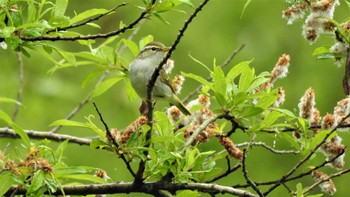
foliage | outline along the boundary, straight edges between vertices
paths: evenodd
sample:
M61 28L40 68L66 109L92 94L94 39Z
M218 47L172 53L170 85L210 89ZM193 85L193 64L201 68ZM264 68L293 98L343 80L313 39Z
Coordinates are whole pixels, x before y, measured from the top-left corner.
M298 111L291 111L281 107L285 99L285 92L282 87L274 87L276 81L287 76L291 57L287 54L282 54L270 72L257 73L252 65L254 60L240 62L225 71L224 69L242 48L235 51L228 61L220 65L214 60L210 66L192 57L193 61L201 65L209 73L209 79L196 73L182 72L182 76L197 83L200 87L194 93L198 98L187 97L184 102L193 115L184 116L177 107L171 106L165 112L155 110L152 97L148 97L145 102L148 110L122 130L109 127L96 105L96 111L104 127L100 126L94 115L84 114L86 122L71 120L86 103L107 93L115 86L124 83L123 90L130 100L136 99L137 95L129 79L128 67L131 61L136 58L144 46L154 40L153 35L148 35L136 42L133 38L133 33L129 38L122 36L129 31L136 33L146 19L156 18L165 23L169 24L162 14L173 11L182 11L186 6L193 11L169 49L169 57L180 42L187 28L192 22L206 4L207 0L198 5L188 0L143 0L139 17L126 24L122 22L110 32L94 34L85 32L77 27L88 27L94 30L100 30L99 19L117 13L126 3L120 4L109 10L96 8L77 13L73 16L66 15L66 11L69 7L69 0L25 0L19 1L1 0L0 5L0 42L3 49L17 52L30 58L33 53L37 53L54 64L47 73L55 73L76 67L75 73L87 66L94 68L82 82L81 87L87 87L95 78L100 77L88 95L67 118L54 121L50 126L55 126L53 130L45 132L26 130L15 122L16 115L12 117L6 112L0 109L0 117L6 127L0 129L1 136L10 137L17 135L22 145L19 149L25 152L25 156L7 153L6 149L0 152L0 195L19 195L24 194L29 196L58 195L143 192L157 196L199 196L201 192L213 195L224 193L240 196L268 196L276 188L282 185L287 188L286 193L295 196L321 196L322 194L309 195L316 186L320 186L323 193L334 194L336 190L332 178L346 174L349 170L343 170L345 148L338 133L348 127L349 115L349 97L339 101L333 113L322 117L315 106L315 93L311 87L300 100ZM291 23L309 13L303 28L303 36L312 43L327 30L337 39L333 46L316 47L313 55L321 59L333 59L345 65L347 69L343 83L344 93L349 94L348 80L350 76L349 49L349 24L336 21L332 16L338 1L314 1L294 2L283 12L283 16ZM132 178L132 182L120 183L109 178L106 171L96 167L81 165L77 166L65 164L65 149L73 143L89 146L100 151L108 151L123 162L126 169ZM258 182L248 172L250 151L256 146L261 146L275 154L288 155L297 155L299 159L286 173L277 175L277 180ZM56 133L63 127L73 127L94 133L94 139ZM166 56L164 65L160 62L146 88L150 94L162 69L170 64ZM236 170L242 170L241 180L230 185L217 185L211 183L221 180L227 180ZM261 136L286 143L289 150L278 150L263 140L259 141ZM53 41L71 41L80 46L82 50L70 51L58 45ZM21 105L20 100L0 96L0 103ZM330 175L320 171L328 165L338 171ZM310 175L316 183L305 188L303 181ZM247 0L241 14L246 13L253 2ZM237 136L243 134L248 140L238 144ZM50 147L50 140L61 142L56 149ZM183 84L177 82L175 77L172 86L179 88ZM270 186L263 192L263 184ZM210 150L205 146L214 146ZM296 179L298 183L289 183ZM272 172L273 168L264 170ZM36 138L42 141L32 141ZM243 180L245 184L239 184Z

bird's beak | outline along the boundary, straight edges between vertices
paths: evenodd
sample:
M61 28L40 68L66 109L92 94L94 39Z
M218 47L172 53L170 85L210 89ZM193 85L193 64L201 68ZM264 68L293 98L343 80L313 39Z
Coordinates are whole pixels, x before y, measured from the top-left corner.
M163 47L165 48L162 48L163 53L164 52L167 52L171 49L167 47Z

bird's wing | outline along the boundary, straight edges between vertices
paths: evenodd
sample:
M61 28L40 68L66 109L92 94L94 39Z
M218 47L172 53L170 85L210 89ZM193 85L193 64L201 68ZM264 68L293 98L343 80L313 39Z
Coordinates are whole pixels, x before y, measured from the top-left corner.
M172 90L173 94L176 94L176 92L173 86L172 85L171 81L169 79L168 75L166 73L165 69L161 69L160 71L160 75L159 76L160 80L168 86Z

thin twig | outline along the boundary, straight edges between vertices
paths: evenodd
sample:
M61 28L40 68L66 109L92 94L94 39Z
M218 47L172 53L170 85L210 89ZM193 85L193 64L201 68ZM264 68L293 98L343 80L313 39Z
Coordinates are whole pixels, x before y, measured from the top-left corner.
M204 182L209 183L211 183L216 181L227 176L233 172L239 169L242 165L240 162L235 165L236 166L230 167L229 163L228 166L228 167L226 171L221 174L218 175L210 180ZM230 162L227 156L226 158L228 163Z
M243 150L242 165L242 169L243 175L248 184L253 188L253 190L257 192L259 196L260 197L264 197L264 196L262 192L258 187L250 178L248 175L248 172L246 168L246 158L248 151L250 148L256 137L256 134L254 134L254 135L250 141L246 149Z
M327 160L320 164L305 172L301 173L300 174L293 177L288 178L282 183L286 183L294 180L299 179L303 177L311 174L313 170L316 170L321 168L334 161L343 154L344 154L344 151L329 160ZM274 180L274 181L256 182L254 183L259 186L262 185L271 185L276 183L280 180ZM234 185L231 187L238 188L245 188L251 186L248 184L236 184L238 185Z
M245 45L243 44L241 45L230 54L230 56L219 66L222 68L228 65L237 54L243 49ZM188 94L187 95L183 100L184 103L187 103L193 96L197 94L199 90L203 87L203 85L199 85L197 88ZM206 80L211 81L212 79L212 77L210 76L206 78L208 79Z
M306 194L307 193L322 183L336 177L338 177L342 175L350 172L350 168L343 170L328 176L328 178L315 182L315 183L308 187L303 190L303 194Z
M19 78L18 76L19 81L19 85L17 95L17 99L18 103L15 104L15 108L12 116L12 120L15 121L16 118L19 111L20 106L23 98L23 93L24 69L24 65L23 61L22 54L21 52L18 52L16 53L19 66Z
M329 137L329 135L330 137L346 119L350 117L350 113L343 118L326 136L325 136L321 142L316 145L314 149L312 149L308 155L307 155L300 161L288 172L283 176L282 176L280 180L278 181L272 186L264 193L265 196L269 194L271 192L282 183L290 176L302 165L311 158L311 157L317 150L319 148L324 144Z
M130 163L123 154L119 154L119 146L115 140L112 133L107 124L103 119L102 115L99 110L96 104L94 102L93 104L94 106L100 118L100 119L104 126L106 131L106 135L109 142L117 155L122 159L126 166L129 171L134 178L136 174L135 174L130 165Z
M85 21L80 23L74 24L64 27L60 27L53 29L47 31L47 33L58 31L63 31L74 28L82 26L93 21L99 20L100 18L105 16L113 12L119 8L127 5L128 4L124 2L124 3L118 5L104 13L96 16Z
M296 155L301 153L299 151L291 150L277 150L269 146L263 142L254 142L250 145L253 146L260 146L268 150L273 153L278 154L294 154ZM246 146L250 143L246 142L241 143L236 145L238 147Z
M219 115L215 115L215 113L213 116L207 119L194 130L191 136L188 138L183 147L181 153L184 153L190 145L192 145L196 138L198 134L202 131L211 123L224 116L224 114Z

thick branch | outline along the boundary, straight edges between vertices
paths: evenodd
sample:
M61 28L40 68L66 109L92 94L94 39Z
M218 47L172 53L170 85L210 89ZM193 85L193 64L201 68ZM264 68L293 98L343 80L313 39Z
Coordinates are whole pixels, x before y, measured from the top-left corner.
M30 138L35 139L48 139L54 141L61 142L67 140L69 140L69 142L74 143L81 145L85 145L89 146L92 140L93 139L82 138L68 135L62 134L57 134L45 131L44 131L24 130ZM15 131L9 128L5 127L6 128L0 128L0 136L16 138L19 138Z
M136 187L133 182L120 182L122 183L99 184L83 185L67 186L63 186L61 191L58 187L56 192L49 194L52 195L63 195L62 190L65 195L77 195L100 194L110 194L125 193L123 194L140 192L143 193L156 193L160 190L164 190L172 192L183 190L196 190L205 193L217 193L230 194L243 197L258 197L248 191L236 189L231 187L214 184L196 183L171 183L151 182L145 183ZM11 194L16 189L16 195L22 195L26 194L26 190L23 188L18 188L14 186L10 188L4 196Z

